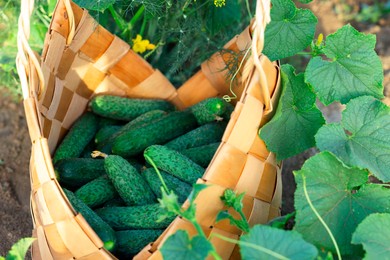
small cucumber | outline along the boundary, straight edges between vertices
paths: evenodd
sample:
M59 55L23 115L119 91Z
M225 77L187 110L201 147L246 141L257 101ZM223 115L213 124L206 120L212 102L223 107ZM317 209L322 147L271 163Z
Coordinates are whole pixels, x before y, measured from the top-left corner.
M58 181L62 185L69 187L77 188L105 174L104 164L104 160L100 159L86 158L69 158L67 159L63 159L57 162L54 166Z
M119 131L122 127L123 126L117 125L108 125L99 129L95 136L95 143L98 145L102 143L115 133Z
M145 230L128 230L116 231L117 242L117 246L115 251L115 255L122 259L132 259L137 254L148 244L155 241L163 232L165 230L153 229L147 229Z
M159 169L163 170L170 174L191 185L197 181L197 179L202 177L205 169L189 159L178 151L173 150L161 145L150 145L144 152L144 156L146 160L151 159Z
M124 201L128 206L137 205L144 205L154 203L157 201L151 189L144 178L140 174L134 166L133 166L126 160L120 156L116 155L109 155L105 157L105 162L104 166L106 171L109 178L112 182L119 195Z
M97 207L112 199L116 196L118 196L117 192L114 186L110 180L105 174L89 182L78 189L74 192L77 197L85 203L85 204L91 208Z
M116 239L115 231L91 209L84 203L74 195L74 193L64 188L63 190L69 201L76 211L80 213L104 243L104 248L110 251L113 251L116 245Z
M178 201L182 203L187 199L192 190L192 186L167 173L163 171L160 171L163 179L168 189L173 191L178 197ZM162 197L161 189L162 185L161 181L156 172L154 168L147 168L141 173L145 177L149 185L158 199Z
M117 96L105 95L97 95L91 99L90 103L90 107L93 112L101 116L118 120L129 121L149 111L157 109L167 111L171 111L175 109L173 105L165 100L155 99L137 99Z
M95 212L115 230L142 229L163 229L167 227L173 220L174 216L167 218L162 221L158 221L162 214L166 213L165 209L161 208L159 202L154 204L145 205L139 206L117 207L107 207L96 209Z
M85 148L90 142L93 138L98 130L99 118L91 112L87 112L78 119L72 126L67 134L57 148L54 155L53 160L54 165L58 161L62 159L69 158L75 158L79 157Z
M112 149L113 154L121 155L123 157L128 157L142 153L148 146L155 144L163 144L197 127L197 123L196 120L190 111L174 111L150 123L147 123L139 127L130 129L122 133L114 139Z
M231 103L227 102L226 103L226 107L225 112L221 115L223 119L227 122L230 120L231 116L231 115L233 112L235 108Z
M213 123L208 123L204 125L199 126L199 127L180 136L163 145L171 149L179 151L187 149L212 143L221 141L224 132L227 124L226 122L211 122Z
M220 142L216 142L218 143L213 143L201 146L188 149L180 151L181 153L196 163L205 168L209 165L220 144Z
M119 195L110 200L106 202L101 206L103 207L111 207L122 206L126 206L126 205L122 198Z
M199 102L195 104L188 108L192 111L192 112L200 125L211 122L216 121L220 121L224 119L220 116L222 116L226 110L227 102L223 99L218 97L214 97L212 98L208 98Z

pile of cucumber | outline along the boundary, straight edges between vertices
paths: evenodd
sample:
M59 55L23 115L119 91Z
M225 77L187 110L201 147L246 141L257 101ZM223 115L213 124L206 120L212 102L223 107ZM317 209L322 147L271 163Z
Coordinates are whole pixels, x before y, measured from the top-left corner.
M232 105L220 98L208 98L184 110L178 110L167 101L154 99L133 99L115 96L99 95L91 99L87 111L75 122L54 153L53 162L57 178L70 202L76 211L80 212L104 243L104 247L119 258L129 258L136 254L149 243L157 239L174 218L156 222L162 212L157 199L161 197L161 181L155 170L145 158L151 159L158 168L168 189L174 191L180 202L184 202L192 190L192 186L204 173L219 145L233 109Z

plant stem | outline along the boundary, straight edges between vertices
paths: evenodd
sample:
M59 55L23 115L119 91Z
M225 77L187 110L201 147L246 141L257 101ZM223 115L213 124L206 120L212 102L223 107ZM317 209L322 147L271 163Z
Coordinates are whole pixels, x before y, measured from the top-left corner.
M231 243L238 244L244 246L249 247L267 254L277 259L283 260L287 260L289 259L284 256L264 247L250 243L233 239L220 235L216 233L214 233L211 235L219 238L223 240Z
M209 253L217 260L222 260L222 259L215 250L214 250Z
M302 176L304 194L308 203L310 207L326 230L330 237L333 243L339 260L342 260L341 255L337 242L334 237L331 231L328 226L322 218L318 212L315 208L310 199L307 191L306 184L306 177L304 176Z
M147 155L144 155L145 159L150 163L157 173L158 176L163 186L163 187L168 194L169 192L169 191L163 178L161 174L153 160Z
M125 20L123 20L123 19L114 8L113 5L110 5L108 8L108 9L112 16L115 22L120 29L121 31L125 31L127 26Z
M248 13L249 16L252 21L252 19L253 17L251 13L250 7L249 0L246 0L246 6Z
M145 9L145 7L146 6L142 5L141 6L137 11L130 21L129 24L129 28L130 30L134 27L135 23L139 20Z

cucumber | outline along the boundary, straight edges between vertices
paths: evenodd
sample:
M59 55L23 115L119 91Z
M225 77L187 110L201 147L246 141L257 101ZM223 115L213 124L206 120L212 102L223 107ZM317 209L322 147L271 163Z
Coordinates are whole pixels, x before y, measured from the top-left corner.
M69 158L67 159L63 159L57 162L54 166L58 181L62 185L69 187L77 188L105 174L104 164L104 160L100 159L86 158Z
M142 205L154 203L157 201L151 189L144 178L140 174L134 166L133 166L126 160L120 156L116 155L110 155L105 157L105 162L104 166L108 176L112 182L119 195L124 201L128 206L137 205Z
M105 127L105 126L114 125L119 125L123 123L124 122L119 120L103 117L99 116L99 126L98 124L99 129Z
M148 229L144 230L128 230L116 231L117 242L117 246L114 253L121 259L131 259L142 250L145 246L154 241L162 234L164 230L152 229Z
M122 133L115 138L113 142L112 151L113 154L121 155L123 157L128 157L142 153L148 146L155 144L162 144L167 142L197 127L197 123L196 120L190 111L174 111L164 116L157 120L129 130Z
M181 153L190 159L194 162L203 167L206 168L210 163L220 144L220 142L216 142L218 143L213 143L201 146L188 149L180 151Z
M126 121L129 121L149 111L157 109L167 111L171 111L175 109L173 105L165 100L157 99L137 99L117 96L105 95L97 95L91 99L89 105L91 110L95 113L103 117Z
M95 212L115 230L142 229L163 229L167 227L173 220L176 217L174 216L167 218L162 221L158 221L161 215L166 213L165 209L161 208L159 203L152 204L139 206L115 207L107 207L96 209Z
M67 134L57 148L54 155L53 160L54 164L62 159L69 158L74 158L79 157L85 148L88 144L93 138L98 130L99 118L91 112L87 112L78 119L72 126Z
M101 206L103 207L111 207L122 206L126 206L126 205L122 198L119 195L110 200L106 202Z
M221 141L224 132L227 124L226 122L213 122L202 125L197 128L182 135L170 141L163 145L171 149L180 151L186 149L204 145L212 143Z
M112 252L115 248L117 238L114 230L91 209L75 196L74 193L64 188L63 190L69 201L75 210L80 213L104 243L104 248Z
M223 115L226 110L227 102L223 99L218 97L214 97L212 98L208 98L199 102L195 104L188 108L192 111L192 112L196 118L198 123L201 125L207 123L215 121L219 121L223 119L221 116Z
M163 179L168 189L173 191L178 197L178 201L182 203L185 201L192 190L192 186L167 173L163 171L160 171ZM154 168L147 168L141 173L145 177L149 185L158 199L162 197L161 189L162 185L161 181L156 172Z
M235 108L231 103L227 102L226 103L226 107L225 112L221 115L224 121L225 120L227 123L230 120L231 116L231 115L233 112Z
M96 145L94 140L92 137L92 139L87 145L82 152L78 158L91 158L91 154L95 149L96 151ZM72 158L74 158L73 156Z
M101 176L96 179L89 182L78 189L73 193L88 206L91 208L97 207L112 199L116 196L118 196L117 192L114 186L110 180L106 175Z
M117 125L108 125L99 129L96 134L94 140L97 145L102 143L115 133L119 131L122 127L123 126Z
M150 145L144 152L144 156L147 161L149 157L153 161L158 168L178 178L183 181L188 183L192 185L194 183L203 176L205 169L194 162L179 152L168 148L164 146L160 145Z
M115 133L111 136L105 141L97 145L97 149L105 153L111 153L112 147L113 142L116 137L124 132L142 125L149 122L152 122L165 115L167 115L167 112L162 110L153 110L145 113L132 120L123 126Z

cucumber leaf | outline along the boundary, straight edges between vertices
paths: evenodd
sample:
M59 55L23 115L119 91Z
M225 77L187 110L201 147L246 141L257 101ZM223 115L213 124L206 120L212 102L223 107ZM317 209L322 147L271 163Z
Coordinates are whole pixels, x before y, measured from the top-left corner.
M314 14L309 9L298 9L291 0L272 0L271 17L271 21L267 26L265 32L265 40L263 52L270 60L275 60L293 56L293 55L309 46L313 39L314 38L315 28L318 21Z
M311 0L300 0L298 1L304 4L307 4L313 1Z
M321 112L315 104L316 99L315 95L304 81L303 73L296 75L294 69L291 65L282 65L282 83L283 89L278 107L276 113L270 122L269 122L260 129L260 136L265 142L268 149L276 154L279 161L300 153L309 148L315 146L315 141L314 136L318 130L325 122Z
M298 232L294 231L287 231L263 225L255 225L248 234L242 235L240 239L240 252L243 259L288 259L295 260L314 259L318 253L316 247L306 242Z
M21 260L25 259L26 254L28 250L31 245L36 239L37 238L25 237L27 238L23 238L18 241L12 246L10 250L7 254L5 259L8 260Z
M330 124L322 127L315 136L318 148L322 151L330 151L335 154L347 164L351 166L366 168L379 179L385 182L390 182L390 148L390 108L377 99L367 96L352 99L347 105L342 114L342 119L341 123Z
M306 68L305 77L308 83L312 85L317 93L319 99L326 105L335 101L339 101L344 104L351 99L364 95L371 95L377 98L383 98L383 78L384 80L382 65L380 59L374 49L376 41L375 35L370 34L366 35L359 32L350 25L345 25L336 32L328 36L322 50L326 57L325 59L319 56L312 58Z
M362 247L351 244L352 234L365 217L373 213L385 213L390 212L390 190L385 188L381 185L368 183L368 172L365 170L345 166L339 159L329 152L321 152L306 161L301 170L294 172L297 188L295 192L295 199L296 219L295 230L302 234L305 240L323 249L335 252L334 246L329 235L310 207L303 189L307 190L308 196L314 207L325 222L331 231L336 240L342 255L349 255L358 256L362 254Z
M199 235L195 236L191 239L189 237L187 232L183 230L178 230L175 234L171 235L164 243L160 250L162 254L164 259L197 259L202 260L206 258L209 253L213 249L211 243L204 237Z
M385 259L389 259L390 253L390 246L389 242L390 232L390 214L377 214L372 214L365 218L358 226L352 237L352 243L357 244L362 244L366 252L364 259L368 260Z
M99 1L93 0L75 0L74 2L81 7L82 7L88 10L97 11L103 12L105 10L116 2L116 0L97 0Z

